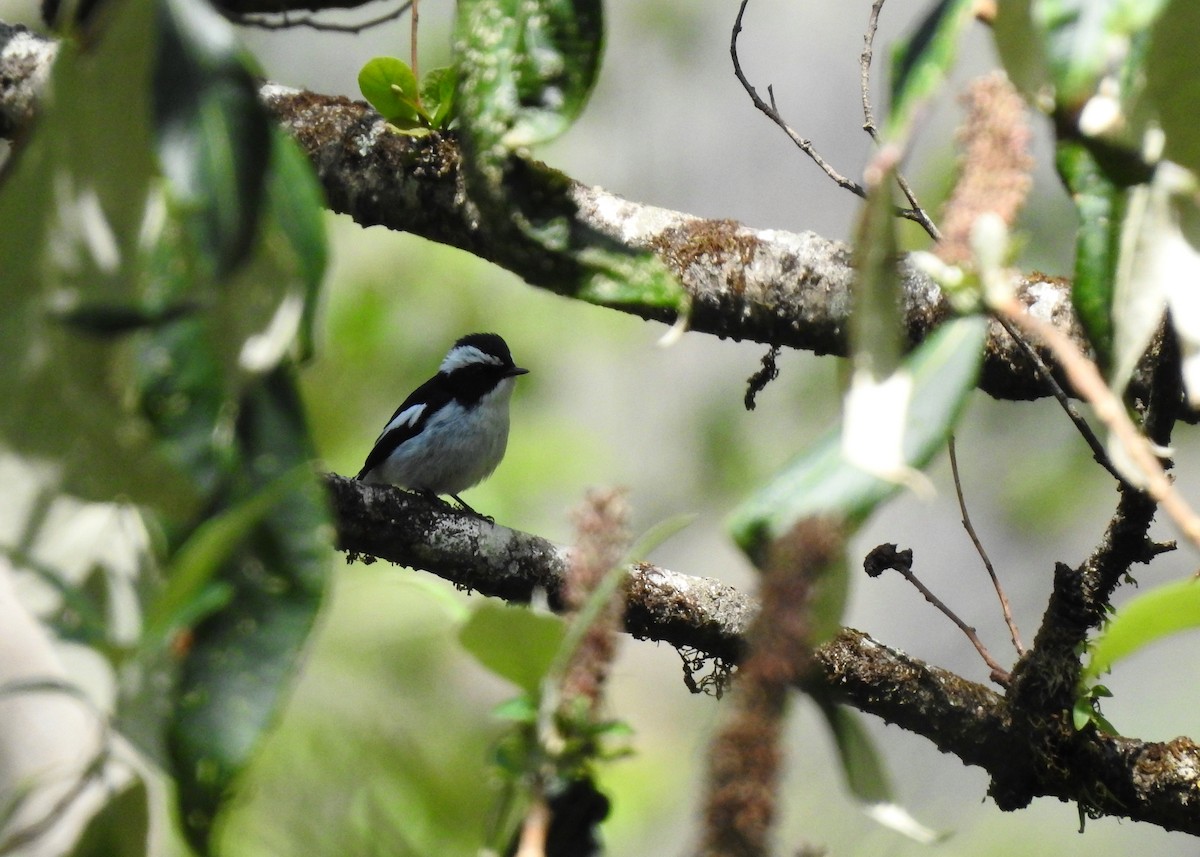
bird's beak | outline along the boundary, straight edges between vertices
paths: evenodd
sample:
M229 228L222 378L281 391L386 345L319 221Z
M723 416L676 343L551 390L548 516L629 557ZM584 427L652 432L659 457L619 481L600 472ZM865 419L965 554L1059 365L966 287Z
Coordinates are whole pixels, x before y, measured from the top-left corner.
M528 374L530 370L524 368L518 367L513 367L506 373L506 377L513 377L525 374Z

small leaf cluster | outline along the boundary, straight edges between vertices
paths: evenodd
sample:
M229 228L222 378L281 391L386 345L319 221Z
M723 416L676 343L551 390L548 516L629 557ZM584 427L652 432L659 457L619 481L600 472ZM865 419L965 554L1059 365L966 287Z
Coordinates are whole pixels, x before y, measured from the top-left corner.
M358 83L363 96L385 119L399 131L416 136L449 129L457 119L458 107L456 98L457 70L452 66L435 68L426 73L419 82L411 67L402 60L392 57L376 57L365 64L358 75Z

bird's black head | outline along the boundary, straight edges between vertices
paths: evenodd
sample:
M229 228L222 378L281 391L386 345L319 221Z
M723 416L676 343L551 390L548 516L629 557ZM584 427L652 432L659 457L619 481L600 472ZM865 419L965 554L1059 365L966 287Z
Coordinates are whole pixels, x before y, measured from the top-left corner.
M452 384L456 399L476 399L493 388L504 379L527 373L529 371L515 365L509 349L502 337L493 333L476 333L461 337L449 351L440 366L439 373Z

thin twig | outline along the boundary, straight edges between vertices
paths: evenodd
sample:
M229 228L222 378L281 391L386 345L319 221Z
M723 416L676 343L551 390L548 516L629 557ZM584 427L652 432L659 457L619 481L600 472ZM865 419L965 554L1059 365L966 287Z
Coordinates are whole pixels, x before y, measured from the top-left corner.
M782 129L798 148L814 161L836 184L862 198L866 198L866 192L862 186L840 174L816 152L810 140L801 136L785 122L774 104L773 91L768 87L771 103L765 102L743 72L737 50L737 39L742 30L742 20L749 0L741 0L731 36L730 50L735 74L756 107Z
M879 15L885 0L875 0L872 6L864 36L864 47L860 57L860 87L864 118L863 128L877 143L877 131L869 93L870 83L870 70L873 60L873 42L877 28Z
M860 57L860 87L864 118L863 128L876 144L880 143L870 98L870 71L873 59L873 42L877 28L879 15L885 0L875 0L872 6L866 30L864 34L864 47ZM911 206L905 216L921 225L934 241L941 241L941 233L930 217L920 205L912 188L902 174L897 170L895 180Z
M1200 549L1200 519L1175 488L1147 440L1132 422L1120 400L1105 382L1094 362L1088 359L1068 337L1046 322L1029 314L1014 298L994 307L1011 321L1038 337L1054 354L1075 389L1083 399L1091 404L1097 416L1120 443L1145 483L1144 491L1161 506L1187 539Z
M992 563L984 548L970 519L963 492L957 460L955 438L951 434L948 441L949 456L958 504L961 512L963 525L984 565L997 594L1005 621L1008 627L1013 644L1019 656L1023 656L1026 650L1021 641L1018 629L1012 615L1010 604Z
M419 83L420 79L418 64L418 34L419 12L419 0L409 0L412 12L410 20L410 40L411 68L415 78Z
M917 578L911 570L902 566L894 566L896 570L921 593L926 600L954 623L967 637L991 671L991 679L1002 686L1007 686L1011 678L1010 673L993 658L974 628L968 625Z
M1103 444L1087 422L1078 411L1041 357L1020 332L1014 328L1011 322L1001 314L992 315L1033 364L1038 373L1046 382L1053 396L1075 426L1093 453L1093 458L1117 480L1123 484L1128 484L1126 480L1113 465Z
M261 16L248 14L230 16L230 20L238 25L271 31L303 27L324 32L336 32L357 34L401 17L412 6L412 0L406 0L396 10L358 24L337 24L324 22L311 15L303 17L292 17L286 10L280 18L266 15Z

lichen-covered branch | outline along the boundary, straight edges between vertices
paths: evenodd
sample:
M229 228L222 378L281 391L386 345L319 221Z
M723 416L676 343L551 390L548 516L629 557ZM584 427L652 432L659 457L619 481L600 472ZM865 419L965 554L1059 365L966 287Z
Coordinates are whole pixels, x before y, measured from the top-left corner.
M579 227L602 233L632 250L651 251L678 276L690 298L689 327L695 331L830 354L846 354L852 271L849 247L815 234L756 229L728 220L711 220L635 202L568 179L540 164L526 171L529 181L567 184ZM265 83L260 93L266 106L312 160L332 210L348 214L363 225L381 225L454 246L508 267L532 285L553 288L557 285L542 265L514 258L506 241L482 230L463 189L457 140L448 134L417 139L392 133L382 118L364 103ZM35 92L53 59L52 43L26 31L0 24L0 135L11 139L30 119ZM1047 387L1030 361L998 325L992 325L980 387L1000 399L1031 399L1047 395ZM910 340L917 343L950 314L950 306L934 283L908 265L902 265L906 322ZM1064 280L1032 275L1019 289L1020 300L1035 314L1072 336L1084 348ZM671 321L660 306L622 303L613 307L646 318ZM1055 365L1050 353L1042 354L1048 365Z
M821 683L842 702L919 735L966 764L983 767L993 779L990 793L1002 809L1018 809L1040 796L1077 802L1089 813L1135 819L1200 836L1200 749L1186 737L1162 743L1103 735L1091 728L1076 733L1066 709L1043 718L1014 717L1010 699L988 688L890 648L859 631L846 629L814 651L813 667L804 681ZM324 477L332 500L338 545L342 550L432 572L462 588L525 603L537 588L544 589L552 606L558 605L566 549L536 536L495 525L422 497L385 486L372 486L331 474ZM731 664L738 661L758 602L731 586L642 563L633 567L625 629L634 636L698 650Z
M690 299L689 329L739 340L745 339L828 354L846 355L850 296L854 275L849 247L812 233L754 229L730 220L711 220L627 200L597 188L570 181L577 222L633 249L653 251L680 279ZM534 286L556 287L541 266L513 264L503 240L481 229L466 198L459 167L460 151L451 134L413 138L389 132L381 117L361 102L269 85L262 89L263 100L311 158L333 210L351 215L357 222L413 233L506 265ZM992 324L980 387L998 398L1031 399L1049 394L1034 365L998 325ZM948 303L934 283L909 265L902 265L908 338L917 343L952 313ZM1020 299L1038 316L1047 319L1083 343L1071 306L1066 281L1036 275L1020 286ZM612 308L668 322L659 306L619 303ZM541 165L526 172L532 181L562 182L562 176Z

